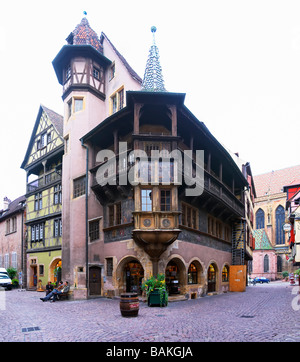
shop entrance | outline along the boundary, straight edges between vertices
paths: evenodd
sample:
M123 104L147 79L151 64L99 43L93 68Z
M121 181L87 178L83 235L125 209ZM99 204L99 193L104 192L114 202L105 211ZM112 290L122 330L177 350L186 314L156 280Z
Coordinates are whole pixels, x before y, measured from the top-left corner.
M216 290L216 266L214 264L210 264L208 270L208 293L217 291Z
M124 273L126 288L126 292L134 292L139 294L139 296L142 292L141 288L142 282L142 280L144 276L144 271L142 266L139 261L135 260L133 260L129 262L124 266Z
M170 295L175 294L180 294L180 277L179 268L177 264L174 260L172 260L167 264L166 271L166 284L168 291Z

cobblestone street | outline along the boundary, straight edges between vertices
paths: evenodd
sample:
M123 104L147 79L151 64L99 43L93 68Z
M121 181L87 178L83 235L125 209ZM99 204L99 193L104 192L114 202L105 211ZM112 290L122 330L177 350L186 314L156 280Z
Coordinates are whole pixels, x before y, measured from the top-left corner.
M295 341L300 342L300 311L298 305L297 287L293 287L285 282L275 282L265 285L248 286L245 293L228 293L220 295L208 296L200 299L169 303L167 308L149 307L144 303L140 303L139 317L131 318L121 317L118 299L110 299L100 298L81 301L59 301L55 303L43 302L39 299L44 293L14 290L1 292L0 315L1 334L0 341L15 342L55 342L69 341L130 342L216 342L225 341L248 342ZM5 302L2 300L5 293Z

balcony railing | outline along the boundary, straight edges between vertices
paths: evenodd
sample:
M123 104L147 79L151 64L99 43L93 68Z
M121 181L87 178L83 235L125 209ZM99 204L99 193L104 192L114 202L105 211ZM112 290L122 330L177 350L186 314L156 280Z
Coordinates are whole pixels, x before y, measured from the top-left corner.
M55 171L51 171L51 172L45 174L41 176L35 180L27 184L27 193L33 192L37 191L43 187L47 186L53 183L54 182L61 180L61 175L59 174Z

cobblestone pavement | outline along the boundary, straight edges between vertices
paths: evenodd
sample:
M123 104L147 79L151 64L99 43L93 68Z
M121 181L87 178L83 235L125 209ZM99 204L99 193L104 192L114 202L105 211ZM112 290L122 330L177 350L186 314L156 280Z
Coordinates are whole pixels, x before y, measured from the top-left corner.
M167 342L244 341L255 342L300 341L300 304L298 307L298 287L291 286L286 282L273 282L264 285L248 286L245 293L227 293L220 295L209 296L198 299L169 303L168 307L163 308L155 307L149 307L144 303L140 303L139 317L131 318L121 317L118 299L110 299L100 298L81 301L60 301L55 303L43 302L39 299L44 293L14 290L10 291L0 291L0 324L1 328L0 341L15 342L51 342L74 341L125 342Z

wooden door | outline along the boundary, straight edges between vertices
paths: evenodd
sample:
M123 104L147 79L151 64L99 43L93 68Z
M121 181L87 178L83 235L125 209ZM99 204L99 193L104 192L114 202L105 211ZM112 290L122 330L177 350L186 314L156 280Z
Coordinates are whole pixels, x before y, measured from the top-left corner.
M89 270L89 295L100 295L101 293L101 268L97 267L91 267Z

